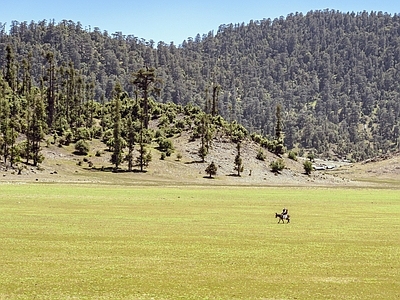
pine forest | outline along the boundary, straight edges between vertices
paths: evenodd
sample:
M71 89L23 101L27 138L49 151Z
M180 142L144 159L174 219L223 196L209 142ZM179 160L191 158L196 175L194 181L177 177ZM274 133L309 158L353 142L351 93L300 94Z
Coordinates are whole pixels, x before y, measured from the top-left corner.
M150 41L120 32L109 33L98 28L85 28L78 22L64 20L60 22L51 21L0 23L0 158L11 163L17 159L30 161L35 165L41 162L40 145L50 136L61 143L75 142L77 151L85 152L87 141L93 138L102 139L113 152L112 161L116 168L126 160L130 169L136 163L144 167L149 160L146 144L150 138L158 138L160 146L168 151L168 131L176 131L187 126L197 126L197 138L203 139L206 148L209 124L230 124L235 126L234 142L239 142L245 134L251 136L272 152L292 151L309 153L328 158L339 157L359 161L384 153L398 151L400 146L400 15L377 12L344 13L331 10L292 14L272 20L268 19L239 24L222 24L217 31L188 38L179 45ZM167 124L162 131L150 133L149 122L153 118L160 118L160 124ZM139 155L136 159L133 154L134 144Z

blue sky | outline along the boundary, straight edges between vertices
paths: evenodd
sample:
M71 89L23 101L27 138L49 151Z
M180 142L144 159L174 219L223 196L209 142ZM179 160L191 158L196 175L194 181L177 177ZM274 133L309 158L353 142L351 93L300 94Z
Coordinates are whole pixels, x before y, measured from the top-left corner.
M80 22L84 28L90 28L99 27L101 31L107 30L110 34L120 30L124 35L132 34L137 37L157 42L162 41L168 43L172 41L178 46L186 38L206 34L212 30L216 31L221 24L238 23L247 23L251 20L260 20L266 18L276 18L297 12L305 13L311 10L333 9L343 12L380 11L392 14L400 12L400 0L384 0L376 1L368 0L360 1L351 0L343 1L305 0L301 1L289 0L230 0L200 0L196 1L188 0L179 0L175 1L161 0L110 0L106 1L102 0L71 0L65 1L43 0L20 0L16 1L0 0L0 23L5 23L8 31L12 20L20 21L36 21L54 19L58 22L64 19Z

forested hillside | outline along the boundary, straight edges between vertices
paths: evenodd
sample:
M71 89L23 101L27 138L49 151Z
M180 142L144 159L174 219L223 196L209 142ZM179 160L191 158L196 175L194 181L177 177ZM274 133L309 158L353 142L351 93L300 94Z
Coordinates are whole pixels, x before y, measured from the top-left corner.
M154 68L161 81L159 93L153 93L154 100L165 103L194 104L210 113L215 102L214 109L228 121L235 120L245 126L250 132L255 131L272 138L275 134L277 105L281 105L285 146L289 149L305 149L326 156L336 155L359 160L400 148L400 16L378 12L346 13L326 10L292 14L273 20L252 21L248 24L233 24L221 25L218 31L189 38L180 45L157 43L117 32L111 34L96 28L83 28L81 24L72 21L50 22L14 22L8 27L0 22L0 67L3 71L3 78L12 85L11 89L26 89L29 82L47 92L47 108L67 95L72 88L79 90L73 97L76 101L69 107L71 111L81 104L93 99L101 103L111 101L117 81L121 83L123 89L130 97L135 98L134 73L145 66ZM56 118L57 111L47 110Z

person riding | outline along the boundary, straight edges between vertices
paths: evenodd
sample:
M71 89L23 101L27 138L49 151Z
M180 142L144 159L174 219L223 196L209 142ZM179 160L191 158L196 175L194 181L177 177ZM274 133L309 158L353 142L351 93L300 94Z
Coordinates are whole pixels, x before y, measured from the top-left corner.
M288 210L285 208L283 208L282 215L283 218L286 219L288 214Z

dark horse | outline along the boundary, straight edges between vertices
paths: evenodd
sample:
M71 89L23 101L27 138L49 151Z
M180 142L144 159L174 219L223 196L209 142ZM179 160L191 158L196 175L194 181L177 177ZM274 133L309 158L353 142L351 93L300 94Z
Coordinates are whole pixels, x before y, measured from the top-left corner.
M281 220L284 223L285 218L286 219L288 224L290 221L290 215L285 215L276 213L275 216L275 218L279 218L278 222L279 224Z

